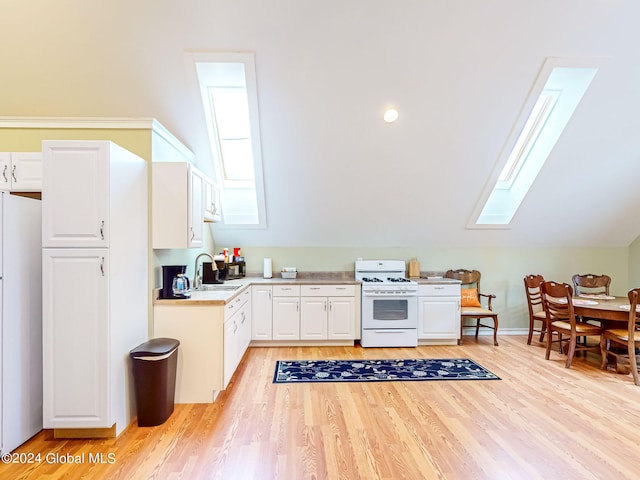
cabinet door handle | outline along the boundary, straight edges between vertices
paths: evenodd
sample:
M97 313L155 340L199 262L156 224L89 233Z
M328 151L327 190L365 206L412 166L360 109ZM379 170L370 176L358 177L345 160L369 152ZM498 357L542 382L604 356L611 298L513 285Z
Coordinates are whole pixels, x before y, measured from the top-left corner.
M191 228L190 226L191 234L191 239L190 239L192 242L195 237L195 233L192 226Z
M12 169L12 173L13 181L16 182L17 182L16 173L15 175L16 171L16 165L13 165Z
M246 316L244 311L241 312L242 319L241 324L244 324L246 319Z
M327 302L325 301L323 302L324 306L324 311L327 311Z
M105 239L104 232L105 221L104 220L101 222L100 231L100 235L102 240L104 240Z
M299 311L299 303L300 302L296 301L296 311Z
M3 174L4 182L6 183L8 182L7 173L8 165L5 164L3 170Z
M104 257L101 257L100 266L101 274L104 278L105 275L104 264Z
M337 290L346 290L346 287L336 287Z
M310 290L320 290L320 287L309 287Z
M272 293L270 289L268 293L269 299L270 300L272 300Z
M332 311L332 302L329 302L329 311Z

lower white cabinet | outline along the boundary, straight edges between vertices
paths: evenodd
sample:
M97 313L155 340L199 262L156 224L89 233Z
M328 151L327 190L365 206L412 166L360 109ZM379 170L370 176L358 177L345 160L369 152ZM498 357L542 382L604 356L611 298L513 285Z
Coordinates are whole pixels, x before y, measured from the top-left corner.
M246 287L234 298L224 306L210 305L185 302L181 304L169 303L165 304L159 303L154 306L154 336L174 338L180 341L176 380L176 403L212 403L221 390L225 389L243 357L251 338L251 287Z
M112 360L109 308L109 258L107 249L43 249L43 310L45 317L43 324L44 404L43 419L45 428L110 428L115 422L112 407L114 396L109 365ZM72 279L82 279L71 284L72 288L59 288L60 285L69 284Z
M355 337L355 297L328 297L328 302L329 306L327 322L327 337L329 340L336 339L353 340Z
M300 286L291 285L289 286L273 286L273 324L272 331L273 333L272 340L300 340Z
M251 288L252 317L251 326L251 340L272 340L273 315L272 285L253 285Z
M418 296L418 335L419 343L426 344L456 344L460 336L460 284L429 285L419 285Z
M353 340L355 336L355 287L351 285L301 285L301 316L300 320L301 328L300 340Z
M273 287L272 334L272 340L285 341L303 340L310 341L335 340L355 340L356 316L355 285L278 285ZM253 339L258 339L254 330Z
M223 388L227 387L230 380L238 366L251 340L251 289L246 289L235 299L230 303L225 306L224 333L224 343L223 350L224 354L223 365Z

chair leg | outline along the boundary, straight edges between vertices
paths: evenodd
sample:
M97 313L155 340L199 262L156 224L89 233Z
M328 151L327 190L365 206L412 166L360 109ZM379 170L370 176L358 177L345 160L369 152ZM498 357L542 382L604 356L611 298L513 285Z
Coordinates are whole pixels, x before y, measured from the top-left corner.
M640 381L638 372L637 359L635 349L636 345L634 344L637 342L628 342L628 347L629 361L632 375L635 385L640 385Z
M531 345L532 338L534 327L534 320L532 316L530 314L529 325L529 330L528 334L527 345Z
M546 361L547 360L549 359L552 343L552 334L551 330L548 331L547 337L545 357Z
M540 342L543 342L544 340L545 335L546 331L546 322L542 322L541 330L540 335Z
M607 343L608 343L604 336L601 336L600 343L600 347L602 360L600 369L606 370L608 361L607 354Z
M565 366L566 368L570 368L574 357L575 356L576 346L577 341L578 343L578 339L575 335L571 335L569 342L569 347L567 355L567 360Z
M476 325L475 338L477 342L479 332L480 324L480 318L476 318Z
M493 335L494 339L494 346L499 346L499 344L497 340L498 322L498 319L497 314L494 318L493 316L494 324L494 331Z

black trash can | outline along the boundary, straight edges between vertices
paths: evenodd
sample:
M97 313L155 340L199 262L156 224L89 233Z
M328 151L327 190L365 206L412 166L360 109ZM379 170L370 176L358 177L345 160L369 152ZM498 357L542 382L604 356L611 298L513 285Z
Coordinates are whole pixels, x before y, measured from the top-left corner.
M177 350L180 343L178 340L169 338L154 338L140 345L130 351L133 367L138 426L156 426L165 422L174 410L174 404L177 362Z

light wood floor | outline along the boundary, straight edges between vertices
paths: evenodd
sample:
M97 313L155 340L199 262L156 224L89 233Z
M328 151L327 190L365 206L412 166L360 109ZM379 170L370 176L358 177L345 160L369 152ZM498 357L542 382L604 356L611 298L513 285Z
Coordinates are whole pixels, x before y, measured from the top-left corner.
M168 422L161 426L140 428L133 424L115 440L54 440L50 431L43 431L16 451L41 455L41 464L0 465L0 479L200 479L424 479L639 479L640 439L640 387L634 386L630 376L599 370L599 356L578 357L571 369L564 369L564 358L556 352L545 362L542 344L527 346L525 337L501 336L499 347L494 347L489 337L481 337L479 344L471 338L461 346L408 349L318 348L250 348L229 388L213 405L178 405ZM448 381L302 384L295 385L271 384L276 359L349 358L409 358L413 357L447 358L470 357L502 378L498 381ZM103 453L106 464L91 463L88 456ZM58 464L55 458L77 457L78 463Z

